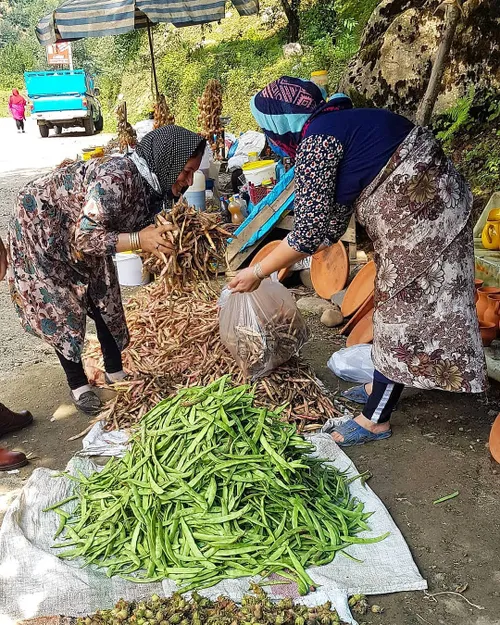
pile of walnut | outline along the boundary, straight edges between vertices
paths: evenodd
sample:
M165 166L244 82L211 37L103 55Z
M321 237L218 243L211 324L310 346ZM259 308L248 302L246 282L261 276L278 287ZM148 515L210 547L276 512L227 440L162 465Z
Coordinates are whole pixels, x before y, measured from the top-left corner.
M129 147L134 148L137 143L137 136L135 131L132 126L128 123L127 114L126 102L122 100L117 107L116 112L118 120L118 125L117 123L119 145L121 152L127 152Z
M218 154L223 145L223 130L221 121L222 105L222 96L223 92L221 83L216 80L209 80L202 96L198 101L199 112L198 123L200 130L200 134L207 140L215 155Z
M175 125L175 119L168 105L164 94L158 94L157 100L154 107L154 128L156 129L164 126L171 125Z

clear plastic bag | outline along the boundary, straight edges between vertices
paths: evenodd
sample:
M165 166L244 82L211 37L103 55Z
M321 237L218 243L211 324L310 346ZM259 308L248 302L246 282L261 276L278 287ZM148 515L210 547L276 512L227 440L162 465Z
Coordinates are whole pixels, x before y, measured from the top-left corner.
M224 289L219 300L219 323L221 339L247 377L256 378L263 376L287 361L298 352L308 339L308 332L306 324L297 307L293 298L286 288L275 277L263 281L257 290L251 293L232 293L228 288Z

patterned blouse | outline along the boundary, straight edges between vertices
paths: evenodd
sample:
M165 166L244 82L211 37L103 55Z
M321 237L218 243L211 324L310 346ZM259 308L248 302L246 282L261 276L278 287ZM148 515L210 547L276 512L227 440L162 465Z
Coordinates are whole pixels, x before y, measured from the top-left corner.
M343 148L340 142L334 137L326 135L313 135L306 138L300 143L297 153L295 169L295 199L294 204L295 228L288 236L288 244L297 251L306 254L313 254L324 241L332 244L338 241L345 232L354 209L353 206L343 206L335 202L335 193L337 170L343 155Z
M80 361L85 336L86 318L89 296L98 308L121 350L127 345L128 335L117 276L112 256L115 251L119 233L136 231L147 225L152 218L150 191L132 161L126 157L109 157L84 163L79 162L52 172L30 183L20 192L9 227L9 247L10 261L8 277L12 299L25 330L41 338L70 360Z

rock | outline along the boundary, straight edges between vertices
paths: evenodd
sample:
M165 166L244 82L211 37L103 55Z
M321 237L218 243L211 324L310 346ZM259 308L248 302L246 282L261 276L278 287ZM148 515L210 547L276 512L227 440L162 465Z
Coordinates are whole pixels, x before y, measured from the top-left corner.
M342 324L344 320L344 318L340 310L337 306L332 306L324 310L321 317L320 322L327 327L331 327L330 328L338 326Z
M283 45L283 53L286 59L287 58L294 56L301 56L303 55L303 51L302 47L300 43L289 43Z
M434 12L442 0L382 0L372 14L363 34L359 51L351 61L341 81L339 90L349 94L357 106L377 106L387 108L412 118L425 91L442 32L443 22L443 12ZM463 17L457 29L434 112L438 114L449 108L473 86L477 90L488 89L500 89L500 29L497 24L500 17L500 3L496 0L470 0L464 4Z
M326 309L333 308L330 302L321 299L317 297L303 297L297 301L297 306L301 312L312 314L322 314Z
M314 288L312 282L310 275L310 269L305 269L300 271L300 279L303 285L307 287L312 289Z

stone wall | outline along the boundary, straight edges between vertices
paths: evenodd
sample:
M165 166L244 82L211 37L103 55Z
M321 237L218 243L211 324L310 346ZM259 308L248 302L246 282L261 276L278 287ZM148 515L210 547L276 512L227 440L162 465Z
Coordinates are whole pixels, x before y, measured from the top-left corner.
M352 96L358 106L364 105L386 107L409 117L413 117L427 84L443 28L444 11L435 12L441 0L382 0L373 13L364 31L359 52L351 61L340 85L340 89ZM469 0L464 4L462 20L457 30L441 90L436 105L435 114L448 108L473 85L478 89L500 89L500 0Z

